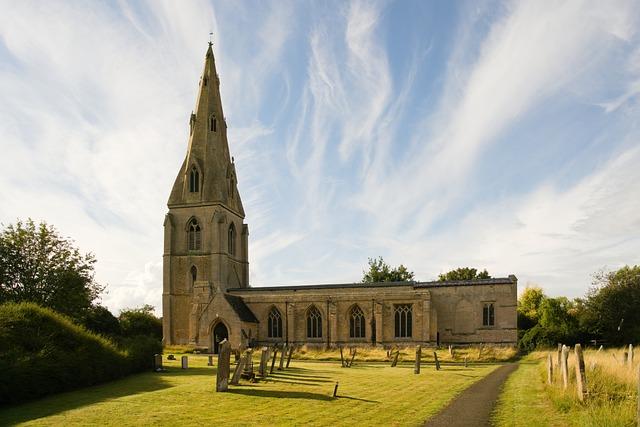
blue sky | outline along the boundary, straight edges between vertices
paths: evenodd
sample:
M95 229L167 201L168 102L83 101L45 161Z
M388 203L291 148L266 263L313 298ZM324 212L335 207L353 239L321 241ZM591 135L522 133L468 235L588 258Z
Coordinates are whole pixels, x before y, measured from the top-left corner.
M423 281L457 266L486 267L493 276L517 275L521 290L528 284L541 285L550 295L582 296L591 284L591 275L600 269L640 263L640 5L634 1L538 1L508 2L476 1L319 2L313 1L184 2L160 1L136 2L0 1L0 221L5 224L28 217L49 222L98 258L97 279L109 287L102 302L114 311L146 303L161 307L162 225L170 188L187 149L188 118L193 107L209 34L211 30L229 135L250 230L250 280L253 286L360 281L368 257L382 256L393 265L404 263Z

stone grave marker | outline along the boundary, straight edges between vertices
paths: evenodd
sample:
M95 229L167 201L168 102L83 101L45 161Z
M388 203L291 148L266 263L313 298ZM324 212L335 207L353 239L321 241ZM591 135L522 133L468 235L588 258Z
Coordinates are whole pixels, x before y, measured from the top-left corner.
M283 370L284 368L284 360L286 356L287 349L287 345L285 344L284 344L281 351L281 354L279 362L278 370Z
M465 356L464 359L464 367L467 368L468 366L468 356Z
M289 368L290 363L294 349L295 346L294 345L290 345L289 348L288 356L287 357L286 368Z
M438 359L437 353L434 350L433 355L434 353L435 366L438 371L441 369L439 360Z
M562 344L559 343L557 349L557 368L559 372L561 369L561 364Z
M564 344L562 347L561 358L561 364L560 368L562 376L564 389L568 388L568 346L567 348Z
M580 401L584 401L587 393L587 388L585 370L585 364L582 349L580 344L576 344L574 350L576 357L576 378L578 398Z
M278 351L278 350L277 346L274 346L273 351L273 356L269 373L272 374L274 369L277 357Z
M421 347L419 344L416 348L415 365L414 370L414 374L418 374L420 373L421 365Z
M216 392L225 392L228 390L228 386L230 369L230 343L225 339L219 343L219 347L216 381Z
M231 385L238 385L239 383L240 377L243 370L246 362L246 357L244 352L240 357L237 364L236 365L232 378L230 382Z
M339 348L340 352L341 362L341 367L345 367L345 362L343 354L343 348L341 345Z
M210 355L208 357L208 364L206 365L210 366L213 366L213 357L214 356Z
M162 361L162 355L160 354L155 354L154 356L154 360L153 367L154 371L158 372L163 370Z
M357 350L358 349L354 348L350 350L351 356L351 358L349 362L347 367L349 367L350 368L353 364L356 354Z
M253 381L255 377L253 370L253 363L252 356L253 358L253 353L252 349L248 349L245 354L245 361L243 369L241 373L241 378L246 379Z
M261 355L259 369L259 374L262 378L266 376L266 369L269 358L269 351L267 347L263 347L261 350Z
M629 344L628 353L628 357L627 362L630 369L634 368L633 367L634 351L633 345L631 344Z
M184 355L181 358L181 369L188 369L188 356Z
M393 358L392 362L391 367L395 367L397 364L399 356L399 350L395 350L397 351L393 354Z
M547 367L547 383L552 385L553 381L553 359L551 353L548 354Z

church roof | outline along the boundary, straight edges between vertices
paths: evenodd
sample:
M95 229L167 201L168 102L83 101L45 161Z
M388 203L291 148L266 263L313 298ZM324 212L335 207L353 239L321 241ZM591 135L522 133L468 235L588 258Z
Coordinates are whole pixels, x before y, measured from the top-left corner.
M385 288L403 286L410 286L414 288L429 288L459 286L492 285L513 284L518 282L516 276L510 275L509 277L503 278L478 279L462 281L441 281L419 282L387 282L365 283L324 284L292 285L261 287L237 288L228 289L228 292L239 291L289 291L304 290L327 289L356 288Z
M237 314L241 321L246 322L255 323L259 323L253 312L250 309L245 303L241 297L225 293L224 296L227 301L232 308Z

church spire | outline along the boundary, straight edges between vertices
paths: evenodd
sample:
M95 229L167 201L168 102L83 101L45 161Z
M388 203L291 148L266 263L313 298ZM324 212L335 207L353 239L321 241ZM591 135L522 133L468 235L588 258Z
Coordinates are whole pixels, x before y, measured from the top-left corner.
M210 40L206 53L203 72L200 78L198 95L194 112L192 112L189 121L189 141L186 157L175 181L168 203L170 208L185 205L220 203L244 218L244 212L237 188L235 167L229 152L226 121L223 111L219 87L220 83L216 68L212 44Z

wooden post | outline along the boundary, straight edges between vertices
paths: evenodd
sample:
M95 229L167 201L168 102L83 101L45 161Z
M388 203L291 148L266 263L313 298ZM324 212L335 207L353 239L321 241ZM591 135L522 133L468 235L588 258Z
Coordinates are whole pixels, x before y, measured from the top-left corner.
M584 401L587 391L586 385L585 366L584 359L582 349L580 344L576 344L574 349L576 357L576 378L578 398L580 401Z
M435 351L433 352L434 356L436 370L440 371L440 365L437 354Z
M420 373L421 363L421 347L419 344L416 348L415 365L414 370L414 374L418 374Z
M340 352L341 362L341 367L345 367L345 363L343 353L343 348L341 345L339 348Z
M563 385L564 389L567 389L568 385L568 348L564 345L562 346L561 357L561 370L563 381Z
M552 385L553 381L553 359L551 354L550 352L548 356L547 367L547 383Z
M271 362L270 372L268 373L272 374L274 369L275 363L277 358L278 350L277 346L274 346L273 353L272 364Z
M287 368L289 368L290 363L292 356L292 354L294 350L294 346L292 344L290 347L289 345L289 350L287 358L286 367Z

